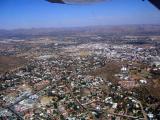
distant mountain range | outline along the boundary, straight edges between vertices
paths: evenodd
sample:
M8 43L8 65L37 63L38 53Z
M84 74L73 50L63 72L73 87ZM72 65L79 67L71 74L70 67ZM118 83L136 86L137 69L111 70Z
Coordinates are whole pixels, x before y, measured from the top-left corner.
M63 28L38 28L26 29L22 29L6 30L0 29L0 38L4 38L17 37L19 36L23 37L30 36L47 35L62 35L83 34L100 34L98 33L105 34L109 33L114 34L116 33L121 34L136 34L140 35L147 34L160 35L160 25L120 25L116 26L93 26L81 27Z

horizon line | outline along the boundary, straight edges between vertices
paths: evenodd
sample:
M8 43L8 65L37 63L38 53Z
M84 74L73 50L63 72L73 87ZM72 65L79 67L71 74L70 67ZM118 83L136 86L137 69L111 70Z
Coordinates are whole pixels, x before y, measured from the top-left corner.
M8 28L10 29L4 28L0 29L1 30L7 31L18 30L24 30L39 29L66 29L79 28L94 27L103 27L107 26L105 27L111 26L109 27L123 26L135 26L142 25L146 26L147 25L160 26L160 23L152 24L153 23L149 24L122 24L108 25L93 25L79 26L71 26L57 27L34 27L26 28L28 27L24 28L26 27L22 28L21 27L19 28Z

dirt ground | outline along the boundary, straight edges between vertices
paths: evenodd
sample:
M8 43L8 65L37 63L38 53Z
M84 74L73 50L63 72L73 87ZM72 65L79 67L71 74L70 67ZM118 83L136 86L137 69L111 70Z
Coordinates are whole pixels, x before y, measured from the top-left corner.
M120 72L121 64L123 64L115 61L108 61L105 66L105 67L98 69L91 73L95 76L101 76L103 79L108 80L114 83L117 83L117 80L115 76L114 75Z
M25 65L27 61L25 58L12 56L0 56L0 74L1 74L8 71L15 69L18 67Z

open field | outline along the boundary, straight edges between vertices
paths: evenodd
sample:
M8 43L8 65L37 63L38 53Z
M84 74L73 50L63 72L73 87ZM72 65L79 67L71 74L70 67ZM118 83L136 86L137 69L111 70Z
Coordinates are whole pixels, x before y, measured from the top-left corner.
M110 61L108 62L107 62L105 66L102 68L98 69L92 73L94 74L92 75L99 76L100 76L106 80L108 80L114 83L117 83L118 82L115 77L114 75L120 72L121 64L121 63L114 61Z
M12 56L0 56L0 74L1 74L8 71L13 70L26 64L27 60L24 59L24 58Z

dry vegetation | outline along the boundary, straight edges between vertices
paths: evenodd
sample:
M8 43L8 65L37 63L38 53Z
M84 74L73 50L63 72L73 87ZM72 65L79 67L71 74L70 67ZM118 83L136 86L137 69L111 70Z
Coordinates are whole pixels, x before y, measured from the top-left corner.
M27 60L23 58L19 57L9 56L0 56L0 74L1 74L8 71L13 70L26 64Z
M117 83L117 80L115 76L114 75L120 72L121 64L120 62L112 61L108 61L105 66L105 67L98 69L92 73L94 76L100 76L104 78L106 80L112 81L113 83Z
M159 100L160 98L160 79L157 79L153 80L151 84L147 86L147 88L150 94L158 98Z

